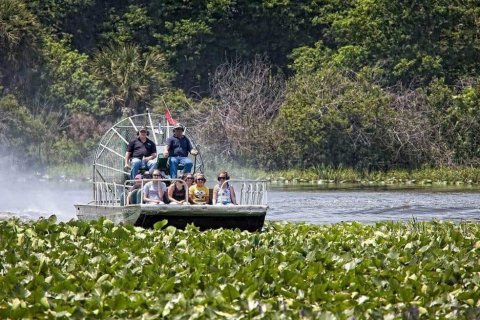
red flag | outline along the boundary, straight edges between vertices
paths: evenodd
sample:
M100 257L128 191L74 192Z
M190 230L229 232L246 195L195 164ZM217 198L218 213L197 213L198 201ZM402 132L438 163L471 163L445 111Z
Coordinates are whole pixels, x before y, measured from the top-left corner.
M172 118L171 114L168 108L165 111L165 118L167 121L169 125L174 125L178 122L176 120Z

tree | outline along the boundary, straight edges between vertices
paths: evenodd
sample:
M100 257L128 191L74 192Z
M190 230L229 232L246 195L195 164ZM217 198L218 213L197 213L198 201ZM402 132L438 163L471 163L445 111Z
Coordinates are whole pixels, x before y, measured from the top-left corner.
M385 134L387 120L392 114L392 110L388 106L388 96L378 85L372 84L359 74L343 72L337 69L325 69L315 73L299 74L289 82L285 103L281 107L279 116L274 123L275 127L279 129L277 142L278 148L277 162L279 167L310 167L318 165L347 166L366 168L380 165L391 160L391 153L379 142Z
M361 1L347 1L336 10L318 16L317 21L328 26L316 46L295 51L294 58L313 61L317 68L327 65L332 65L349 70L361 71L365 67L384 70L383 75L386 85L394 85L400 82L405 86L422 86L437 78L445 78L446 84L454 84L456 80L464 76L474 76L480 67L480 40L475 33L478 28L479 7L475 1L451 1L447 0L417 1L359 0ZM328 3L338 4L338 0L329 0ZM299 60L294 66L301 68Z
M49 109L69 115L73 112L85 112L99 116L104 115L108 111L101 108L100 101L106 94L106 90L102 90L100 81L96 79L89 68L89 57L70 48L67 40L57 40L47 35L44 40L42 50L43 67L40 71L42 81L39 82L39 91L37 94L44 105L48 105Z
M28 90L31 84L30 79L35 74L35 70L34 66L39 62L37 60L39 44L43 33L34 15L29 12L23 1L15 0L2 0L0 3L0 84L4 85L6 90L10 90L15 93L18 90Z
M112 112L118 116L128 116L136 113L140 113L144 112L144 108L156 97L161 94L164 89L169 86L169 74L167 70L167 65L164 56L158 52L153 51L142 54L137 46L133 45L114 45L98 52L95 56L92 64L94 72L97 77L109 91L106 103Z
M226 62L218 67L211 81L211 87L212 99L201 108L194 109L192 122L198 134L208 147L211 154L219 158L227 158L242 162L251 164L264 162L265 148L269 148L274 131L271 125L278 113L279 108L283 101L285 90L285 83L281 75L274 75L268 62L265 58L257 57L251 62L246 63L239 61Z

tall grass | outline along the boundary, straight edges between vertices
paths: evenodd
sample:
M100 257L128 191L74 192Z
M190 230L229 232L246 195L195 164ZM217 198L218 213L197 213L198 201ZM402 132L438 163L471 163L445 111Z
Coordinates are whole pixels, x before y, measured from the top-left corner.
M206 170L207 176L211 179L215 179L216 175L219 171L228 171L232 179L263 179L271 181L284 182L284 181L334 183L355 183L402 184L446 184L450 185L457 184L480 184L480 168L465 167L461 168L450 168L446 167L432 168L424 168L411 171L407 170L397 169L386 171L373 171L369 172L347 168L335 168L327 166L316 166L306 169L293 169L273 171L267 171L254 168L248 168L227 164L223 166L218 165L211 167L206 166ZM79 164L71 163L73 164L61 165L47 168L47 174L52 177L59 176L77 179L88 179L91 175L91 165Z
M304 170L296 169L266 172L263 176L272 181L320 181L328 183L371 183L394 184L410 183L417 184L476 184L480 183L480 168L449 168L445 167L420 169L411 171L398 169L387 171L375 171L369 172L357 170L350 168L335 168L319 166Z
M46 174L53 178L66 178L78 180L86 180L91 178L92 174L92 166L86 164L70 163L72 164L67 164L48 167L46 170Z

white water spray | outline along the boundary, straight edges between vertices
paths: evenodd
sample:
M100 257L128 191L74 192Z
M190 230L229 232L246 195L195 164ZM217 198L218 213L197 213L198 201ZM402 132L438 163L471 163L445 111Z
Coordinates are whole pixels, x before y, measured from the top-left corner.
M0 187L0 220L14 216L23 219L37 219L41 217L48 217L53 214L56 215L59 221L67 221L76 218L75 212L74 203L87 203L91 197L91 190L87 184L83 182L71 181L61 178L64 177L61 172L55 177L49 177L37 172L26 170L12 170L13 166L11 160L12 159L0 159L0 174L3 178Z

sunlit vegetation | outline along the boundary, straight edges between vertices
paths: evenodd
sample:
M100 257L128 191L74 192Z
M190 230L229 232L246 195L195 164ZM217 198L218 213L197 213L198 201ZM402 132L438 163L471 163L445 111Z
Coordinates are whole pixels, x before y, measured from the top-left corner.
M155 113L163 113L166 105L197 136L208 162L216 160L267 170L310 169L317 171L316 166L355 169L322 173L321 180L349 180L355 171L378 172L400 169L411 170L433 167L478 167L480 163L480 115L479 100L480 40L478 36L478 4L474 1L457 2L439 1L398 3L390 0L258 1L219 1L187 2L70 0L2 0L0 7L0 147L22 153L22 160L41 165L51 165L88 162L96 142L109 126L125 116L145 111L147 107ZM451 181L459 177L443 177Z
M299 183L332 184L404 184L439 185L475 185L480 184L480 169L472 167L454 168L447 167L427 168L412 170L399 169L384 171L375 171L357 170L350 168L334 168L326 166L319 166L302 169L295 169L272 171L268 171L250 168L243 168L223 166L217 166L230 171L233 178L261 178L276 183L288 183L292 182Z
M191 226L184 231L169 227L163 230L160 222L153 231L115 224L108 221L56 223L52 217L32 222L23 222L14 219L0 222L0 318L7 318L171 318L305 318L322 317L326 319L379 318L385 319L456 318L474 319L479 317L480 285L480 225L474 223L428 222L360 224L346 223L325 226L285 223L267 223L263 232L252 233L235 230L214 230L202 232Z

